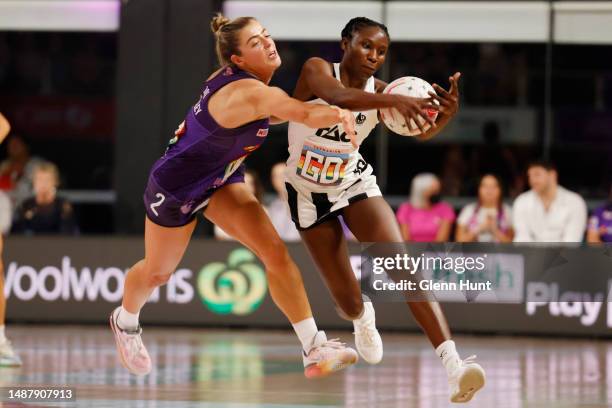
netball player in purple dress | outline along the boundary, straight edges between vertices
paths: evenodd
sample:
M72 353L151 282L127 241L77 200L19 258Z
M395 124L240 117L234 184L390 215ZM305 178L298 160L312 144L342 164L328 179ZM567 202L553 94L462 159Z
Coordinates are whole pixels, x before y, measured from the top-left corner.
M146 210L145 229L145 257L131 268L126 277L122 305L112 312L110 319L121 361L130 372L143 376L151 371L151 360L142 340L137 316L153 290L166 283L182 258L196 223L195 218L197 211L202 210L207 218L253 251L265 265L271 296L277 305L291 322L302 344L306 377L320 377L357 362L357 355L355 351L334 340L327 340L323 332L317 330L299 271L260 204L244 185L244 159L261 145L267 136L269 123L291 120L313 127L331 126L340 122L354 137L354 120L351 112L332 106L310 105L292 98L278 88L267 86L281 62L272 39L258 21L250 17L242 17L231 21L219 15L212 19L211 27L216 36L217 52L221 68L210 76L204 85L198 102L188 111L184 124L171 141L167 151L153 166L144 196Z

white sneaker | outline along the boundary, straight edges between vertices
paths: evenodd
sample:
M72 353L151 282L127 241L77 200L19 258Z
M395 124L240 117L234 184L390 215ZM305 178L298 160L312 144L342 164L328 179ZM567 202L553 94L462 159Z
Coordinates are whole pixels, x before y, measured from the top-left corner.
M376 364L380 362L383 356L383 346L381 337L375 325L375 312L371 302L364 302L364 312L361 318L353 321L355 332L354 331L356 348L362 358L367 362L371 364Z
M312 346L308 353L303 352L304 371L306 378L314 378L323 377L335 372L343 369L357 362L358 358L357 352L343 343L339 342L338 339L327 340L325 333L323 331L319 331L314 338Z
M478 390L480 390L485 384L485 372L481 366L473 361L477 356L471 356L463 360L459 360L459 364L457 367L449 377L449 384L451 391L450 401L456 403L462 403L470 401Z
M4 339L0 344L0 367L18 367L22 366L22 362L18 355L14 351L10 342L8 339Z
M122 365L133 374L138 375L146 375L151 371L152 367L151 360L146 348L143 343L141 337L142 330L139 326L135 331L124 330L117 325L117 317L121 307L117 307L110 315L110 325L114 334L117 348Z

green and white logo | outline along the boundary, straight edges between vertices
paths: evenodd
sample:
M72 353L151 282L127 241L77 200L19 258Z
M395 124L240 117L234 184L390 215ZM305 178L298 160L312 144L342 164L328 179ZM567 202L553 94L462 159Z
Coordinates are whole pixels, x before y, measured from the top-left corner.
M256 310L261 304L266 294L267 288L266 276L263 269L257 261L255 256L248 249L240 248L234 250L229 254L227 263L215 262L205 265L199 273L197 281L198 291L204 305L214 313L225 314L246 315Z

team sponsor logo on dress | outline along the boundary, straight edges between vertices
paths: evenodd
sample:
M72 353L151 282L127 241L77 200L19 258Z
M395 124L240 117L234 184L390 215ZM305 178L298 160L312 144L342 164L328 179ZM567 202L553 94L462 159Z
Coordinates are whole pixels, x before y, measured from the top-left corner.
M267 290L267 283L264 271L254 255L248 249L240 248L234 250L230 253L226 262L215 262L207 264L199 273L197 280L197 287L203 304L214 313L223 314L248 315L258 309L265 297Z
M193 206L196 203L192 200L190 200L190 201L184 204L180 207L180 209L183 214L188 214L192 212Z
M362 125L365 121L367 118L363 113L359 113L356 117L356 124L358 125Z
M343 151L338 149L329 149L321 146L305 143L297 167L296 172L300 177L313 183L329 186L335 186L340 184L345 176L345 170L350 157L350 152Z
M338 125L334 125L333 127L327 128L319 128L315 133L316 137L321 137L332 141L350 143L350 139L345 132L340 129Z
M353 173L357 175L361 175L366 169L367 171L368 166L367 162L364 161L366 160L360 159L359 159L357 163L353 172Z
M261 137L266 137L268 134L269 129L267 128L263 129L259 129L256 135L256 136Z
M251 146L247 146L243 148L243 150L250 153L256 150L259 146L260 145L255 145Z

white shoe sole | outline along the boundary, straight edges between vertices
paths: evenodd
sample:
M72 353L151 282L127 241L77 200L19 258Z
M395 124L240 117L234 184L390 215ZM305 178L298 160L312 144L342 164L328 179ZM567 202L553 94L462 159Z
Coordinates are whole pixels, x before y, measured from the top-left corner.
M478 391L484 387L485 383L485 374L481 367L467 367L459 380L458 391L451 396L451 402L456 403L462 403L469 402Z
M347 354L328 360L308 365L304 369L305 376L310 379L326 377L331 374L344 369L354 364L358 361L358 357L357 353L347 353Z
M356 342L356 347L359 354L362 359L368 363L372 365L379 364L382 359L383 356L382 349L380 355L372 357L372 353L362 351L362 348L358 347Z

